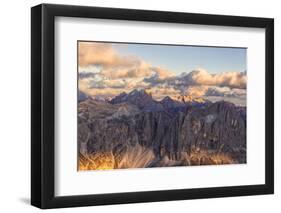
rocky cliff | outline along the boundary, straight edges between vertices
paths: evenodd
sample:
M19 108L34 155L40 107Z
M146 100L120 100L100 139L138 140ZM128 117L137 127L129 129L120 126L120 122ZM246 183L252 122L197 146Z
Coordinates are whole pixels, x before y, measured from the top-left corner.
M154 100L151 95L141 91L137 91L132 94L122 94L108 102L97 101L89 99L79 103L78 126L78 141L81 169L94 169L170 166L235 163L246 163L246 109L224 101L215 103L205 102L200 102L200 106L192 103L176 101L168 97L159 102Z

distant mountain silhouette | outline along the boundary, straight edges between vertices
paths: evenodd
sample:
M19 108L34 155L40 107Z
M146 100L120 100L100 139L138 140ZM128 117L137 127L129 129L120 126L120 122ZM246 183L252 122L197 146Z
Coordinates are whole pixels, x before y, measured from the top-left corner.
M78 93L78 102L84 101L89 98L85 93L79 90Z

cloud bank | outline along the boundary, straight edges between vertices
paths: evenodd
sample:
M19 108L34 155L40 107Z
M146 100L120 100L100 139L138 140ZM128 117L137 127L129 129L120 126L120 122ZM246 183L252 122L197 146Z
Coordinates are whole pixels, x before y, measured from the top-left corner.
M199 70L192 71L191 73L187 74L185 80L187 81L186 83L190 82L198 85L219 86L224 87L237 88L242 89L246 89L246 80L247 82L246 75L242 72L226 72L218 74L211 74L206 71L207 70L201 69L197 69Z
M174 72L163 68L159 66L154 66L147 62L135 56L129 55L124 56L120 54L108 43L84 42L79 42L78 50L79 76L79 89L88 95L95 96L112 97L122 92L129 92L134 89L148 89L156 99L160 99L166 96L190 95L192 96L209 98L207 97L228 98L246 100L246 89L247 81L246 72L227 72L212 74L204 69L197 69L187 73L183 73L175 76Z

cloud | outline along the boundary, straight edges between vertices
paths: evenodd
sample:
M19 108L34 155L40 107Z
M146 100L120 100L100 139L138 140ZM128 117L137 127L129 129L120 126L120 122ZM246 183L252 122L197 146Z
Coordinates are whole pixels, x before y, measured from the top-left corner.
M79 79L83 79L94 78L96 77L96 74L91 72L80 72L79 75Z
M79 42L79 54L78 58L79 68L79 89L88 95L95 96L104 96L111 97L123 92L129 92L134 89L146 89L151 92L154 97L158 99L167 96L189 95L197 97L218 97L223 98L227 97L236 98L246 98L246 85L247 81L246 72L227 72L212 74L203 69L197 69L187 73L176 75L171 71L159 66L154 66L140 58L131 55L125 56L119 53L112 45L107 43L87 42Z
M230 97L246 97L246 90L244 89L233 89L229 87L211 86L207 86L203 85L205 86L189 86L185 92L186 95L189 95L197 97L208 96Z
M96 96L108 98L109 97L113 97L118 95L123 92L128 92L126 93L130 92L130 90L122 88L123 89L119 88L97 88L93 89L86 89L88 90L79 89L82 91L86 94L90 96Z
M244 72L227 72L216 74L211 74L206 71L207 70L201 69L197 69L199 70L192 71L191 73L187 74L186 79L191 82L195 84L202 85L215 86L219 86L223 87L226 86L231 88L235 88L246 89L246 83L247 81L246 76Z
M86 42L79 42L78 45L78 62L80 67L86 67L90 65L101 65L105 67L109 66L110 67L114 66L115 67L121 67L130 65L135 63L137 59L131 56L122 57L119 55L117 53L111 45L106 43Z
M151 77L145 79L146 82L148 82L153 85L165 84L171 86L173 86L178 89L183 90L183 91L187 89L187 87L198 85L199 86L214 86L234 88L242 89L246 89L246 80L247 82L246 73L244 72L227 72L215 74L211 74L209 73L205 70L201 69L197 69L189 73L184 73L178 76L173 76L171 75L164 78L160 78L160 77L156 75L152 75Z
M174 97L178 97L181 92L178 90L172 87L164 87L159 86L155 87L151 87L146 90L151 93L154 98L160 100L167 96Z
M174 76L176 76L173 73L166 69L159 67L154 67L150 68L154 71L154 77L158 78L156 79L162 80L173 77Z
M186 95L197 97L205 96L205 95L209 88L208 86L189 86L184 93Z
M142 61L138 61L136 64L128 65L129 66L124 66L120 68L112 66L113 67L107 68L103 68L99 74L109 79L129 78L149 77L150 76L151 76L153 71L151 69L150 65L147 63Z
M246 81L247 81L245 72L226 72L215 74L211 74L209 73L205 70L201 69L197 69L189 73L184 73L178 76L162 79L150 78L146 80L148 81L155 84L162 84L164 83L178 87L195 86L193 85L213 86L228 87L233 88L246 89Z
M156 75L144 79L145 82L149 83L151 87L155 87L157 88L161 87L174 88L175 91L179 91L183 95L189 95L197 97L208 96L231 97L246 97L246 72L227 72L215 74L211 74L206 71L207 70L199 69L191 71L190 73L183 73L177 76L168 76L165 78L160 78Z
M79 88L80 84L84 91L91 90L95 90L97 93L97 89L103 89L107 88L116 89L122 89L127 90L137 88L147 88L150 86L149 83L144 81L145 78L149 78L153 76L157 77L159 79L163 79L170 77L174 75L173 73L163 68L155 66L151 66L148 62L133 56L123 56L118 53L110 44L105 43L83 42L79 42ZM110 90L111 94L113 92Z
M134 56L123 56L118 53L111 45L106 43L86 42L79 42L79 54L78 58L79 68L79 72L92 72L93 68L95 71L94 72L100 71L100 75L108 79L127 78L145 77L149 77L153 75L153 74L157 74L160 79L162 79L173 75L171 72L162 68L158 67L151 66L149 63Z

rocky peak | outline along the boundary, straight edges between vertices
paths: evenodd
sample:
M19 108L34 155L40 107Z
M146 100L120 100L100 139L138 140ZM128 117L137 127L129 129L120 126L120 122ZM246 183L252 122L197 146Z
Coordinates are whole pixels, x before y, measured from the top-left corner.
M88 96L83 92L79 90L78 93L78 102L80 102L84 101L88 99Z
M167 96L160 101L160 102L164 107L165 108L173 108L178 107L182 105L182 103L176 100L175 100L168 96Z
M199 97L195 97L188 95L181 95L177 97L176 100L184 103L204 103L207 101L204 99Z
M214 109L213 110L218 112L227 111L234 109L238 109L235 105L235 104L229 102L223 101L220 101L213 103L210 108L210 109Z
M148 96L152 97L151 93L149 93L144 89L135 89L128 94L130 96L141 95Z
M148 104L152 104L154 101L152 97L151 93L149 93L144 90L138 90L136 89L134 90L127 94L128 93L122 93L111 100L110 103L114 104L127 102L128 103L133 104L141 108L142 108L148 105Z
M172 103L175 101L173 99L168 96L164 97L161 101L163 103Z

